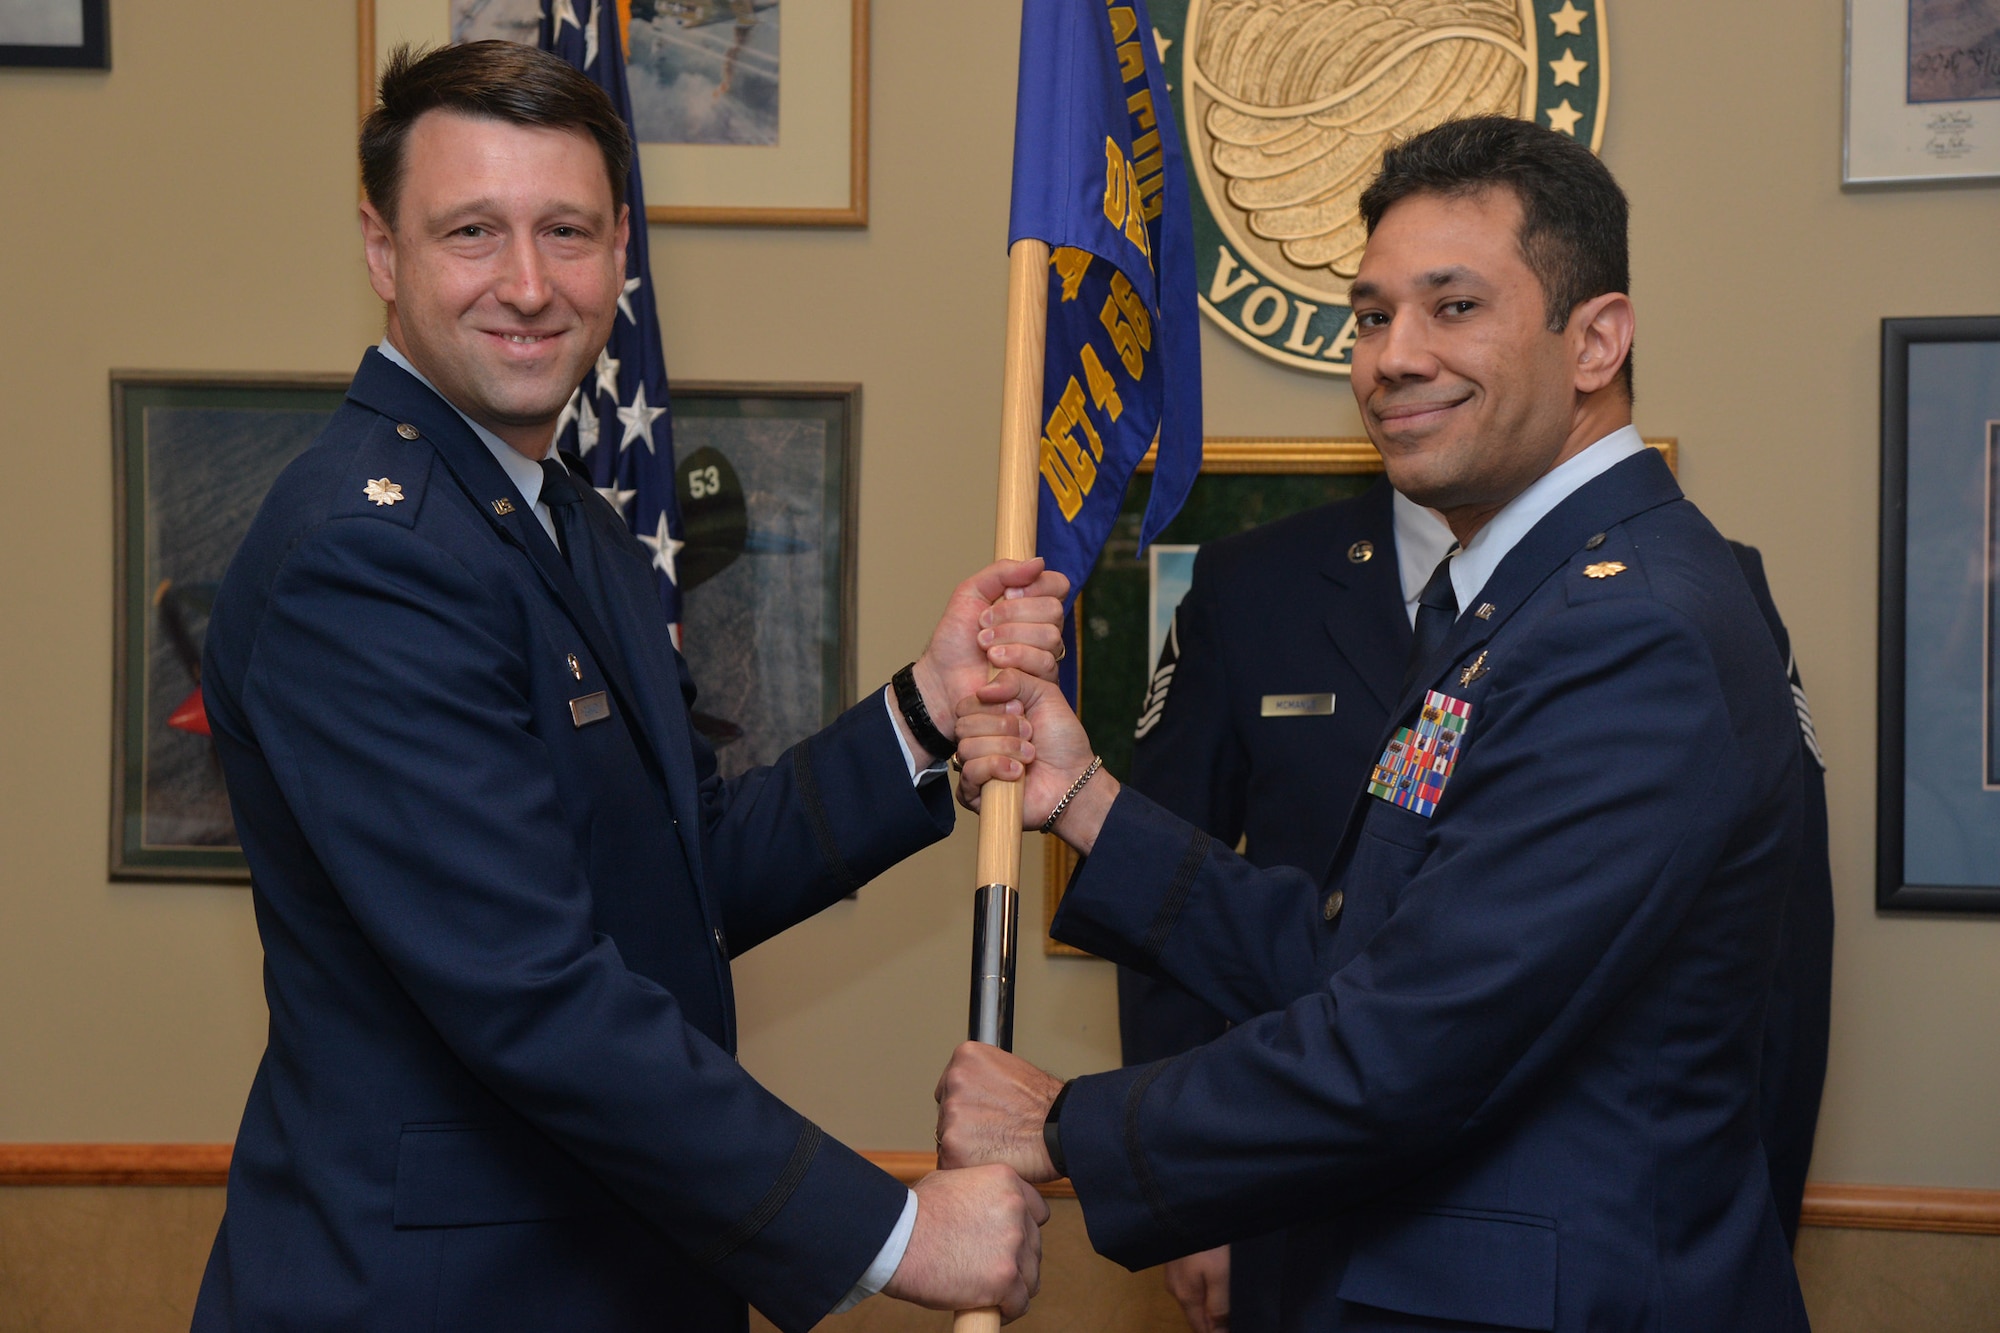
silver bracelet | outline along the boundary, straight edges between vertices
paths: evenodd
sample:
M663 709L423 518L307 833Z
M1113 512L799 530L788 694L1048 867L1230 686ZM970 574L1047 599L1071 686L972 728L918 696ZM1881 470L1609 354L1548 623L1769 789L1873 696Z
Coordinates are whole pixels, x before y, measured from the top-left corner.
M1051 833L1060 818L1077 795L1102 766L1101 756L1094 756L1090 764L1069 789L1047 819L1040 827L1039 832L1045 835Z

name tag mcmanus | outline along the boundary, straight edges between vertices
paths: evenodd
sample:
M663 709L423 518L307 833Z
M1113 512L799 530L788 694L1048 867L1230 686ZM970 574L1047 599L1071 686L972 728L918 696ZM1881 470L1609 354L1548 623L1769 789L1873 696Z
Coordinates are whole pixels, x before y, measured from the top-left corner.
M1333 693L1269 694L1262 696L1260 715L1264 717L1291 717L1331 715L1335 710L1335 699Z

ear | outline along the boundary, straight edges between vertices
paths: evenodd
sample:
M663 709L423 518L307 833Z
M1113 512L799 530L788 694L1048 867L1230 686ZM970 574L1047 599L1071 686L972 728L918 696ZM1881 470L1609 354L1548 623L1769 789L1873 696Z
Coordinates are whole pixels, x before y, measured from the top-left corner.
M618 262L618 271L622 278L627 269L628 248L630 235L631 212L629 204L620 203L614 241Z
M1632 346L1635 329L1635 313L1629 295L1614 292L1604 294L1579 304L1573 312L1568 329L1574 357L1573 385L1579 394L1590 395L1614 383Z
M360 207L359 216L371 286L381 300L390 305L395 303L396 245L393 230L371 203L363 202Z

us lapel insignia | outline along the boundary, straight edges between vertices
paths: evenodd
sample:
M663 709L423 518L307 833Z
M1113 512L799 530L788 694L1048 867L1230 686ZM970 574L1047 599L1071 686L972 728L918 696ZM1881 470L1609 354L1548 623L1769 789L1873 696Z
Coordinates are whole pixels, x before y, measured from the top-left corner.
M1474 612L1475 617L1481 620L1490 620L1497 608L1492 602L1483 602Z
M1459 676L1459 684L1464 685L1469 685L1484 676L1488 670L1485 664L1489 653L1483 649L1476 659L1462 670Z
M510 499L504 497L493 500L491 503L493 510L497 516L505 516L515 512L515 507Z
M1372 559L1374 552L1374 546L1372 542L1364 539L1351 544L1346 556L1350 562L1356 564L1365 563Z
M1457 759L1472 705L1436 691L1428 691L1414 727L1399 728L1372 771L1368 793L1424 817L1433 815Z
M364 487L364 495L378 506L391 506L405 498L401 486L384 477L377 479L369 479Z
M1627 566L1621 562L1615 561L1608 561L1593 564L1586 566L1583 572L1585 576L1594 579L1603 579L1612 577L1625 571Z

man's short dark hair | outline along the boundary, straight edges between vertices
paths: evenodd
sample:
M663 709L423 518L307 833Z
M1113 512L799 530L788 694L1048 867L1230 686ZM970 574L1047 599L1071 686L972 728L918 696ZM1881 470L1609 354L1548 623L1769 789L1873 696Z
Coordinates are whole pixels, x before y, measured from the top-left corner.
M1362 215L1370 235L1392 205L1413 195L1467 196L1501 186L1511 190L1523 206L1523 220L1518 239L1525 261L1543 288L1548 329L1563 331L1576 305L1608 292L1630 292L1627 198L1607 168L1586 146L1567 135L1513 117L1494 115L1445 122L1387 150L1379 173L1359 198ZM1629 353L1620 375L1628 397L1632 395L1632 360Z
M363 123L359 144L363 186L368 199L389 225L394 227L402 176L404 145L412 125L427 112L439 110L526 126L580 132L594 140L602 154L614 202L622 202L633 149L626 123L602 90L590 79L558 56L521 43L489 40L419 52L406 44L394 49L378 84L379 101Z

